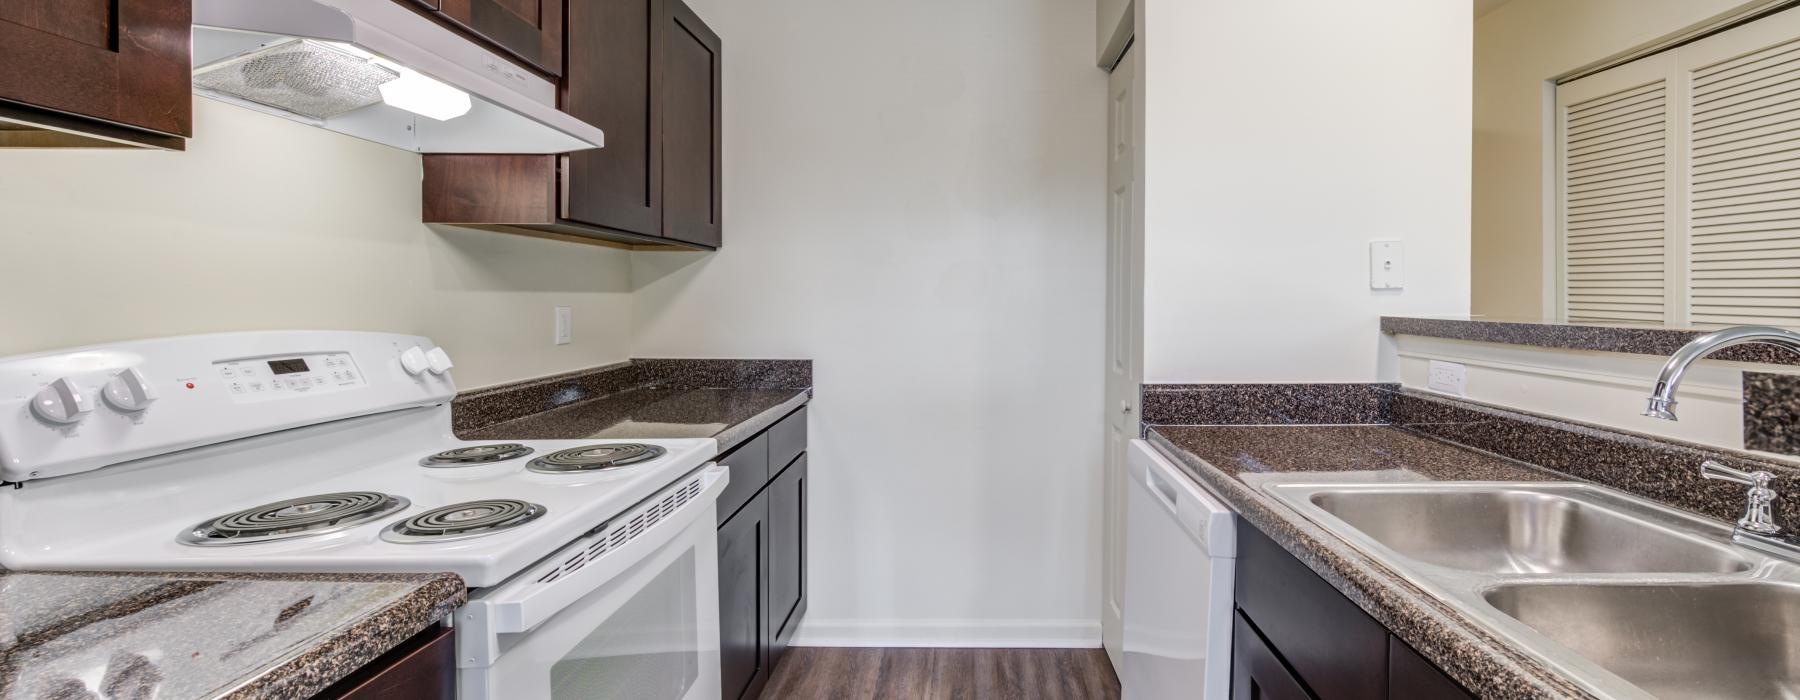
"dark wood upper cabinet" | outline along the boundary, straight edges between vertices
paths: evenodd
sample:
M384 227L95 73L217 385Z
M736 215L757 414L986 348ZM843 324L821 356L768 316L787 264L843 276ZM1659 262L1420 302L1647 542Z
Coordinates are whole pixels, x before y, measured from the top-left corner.
M564 0L424 0L424 5L433 6L446 17L467 30L550 76L563 76L564 36Z
M562 216L573 221L650 236L661 236L662 158L660 107L653 93L663 63L656 58L665 0L573 0L568 7L570 26L568 52L571 70L564 83L563 110L606 131L606 147L568 154L563 164L566 172Z
M0 0L0 85L0 146L149 146L179 150L192 132L190 3L170 0Z
M661 108L663 125L663 236L708 246L720 245L721 179L721 40L680 0L667 0L667 9L660 37L662 62Z
M721 40L681 0L566 0L566 63L560 95L561 110L606 131L605 147L555 156L425 155L425 222L648 247L661 245L709 251L722 245L721 146ZM439 0L448 14L452 5L473 0ZM524 180L548 172L551 179ZM551 159L526 163L518 158ZM554 201L546 201L543 192L553 193Z

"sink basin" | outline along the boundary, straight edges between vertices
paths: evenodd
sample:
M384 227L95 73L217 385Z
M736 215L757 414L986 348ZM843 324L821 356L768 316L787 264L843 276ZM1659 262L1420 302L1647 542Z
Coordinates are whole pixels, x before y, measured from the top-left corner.
M1483 597L1496 609L1658 698L1800 698L1800 648L1790 636L1800 625L1800 585L1790 583L1748 582L1645 585L1551 584L1510 584L1488 590Z
M1627 512L1631 504L1604 505L1596 493L1539 488L1503 488L1489 485L1473 488L1447 488L1443 485L1324 489L1310 495L1310 503L1379 544L1416 561L1459 570L1498 574L1698 573L1734 573L1749 570L1751 563L1732 549Z

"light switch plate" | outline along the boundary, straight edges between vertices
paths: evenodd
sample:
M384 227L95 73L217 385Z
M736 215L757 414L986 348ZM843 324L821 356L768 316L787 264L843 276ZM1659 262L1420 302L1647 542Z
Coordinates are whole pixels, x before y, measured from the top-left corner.
M1400 289L1404 287L1404 260L1402 243L1396 239L1370 242L1370 288L1379 290L1386 289Z
M1458 363L1430 360L1428 366L1428 389L1459 397L1467 396L1467 379L1466 366Z
M554 337L554 345L564 345L572 343L572 308L567 306L555 306L554 311L555 326Z

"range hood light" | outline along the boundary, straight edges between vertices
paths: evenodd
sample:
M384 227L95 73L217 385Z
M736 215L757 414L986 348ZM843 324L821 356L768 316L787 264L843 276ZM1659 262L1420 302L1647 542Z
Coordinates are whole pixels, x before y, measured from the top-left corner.
M447 121L467 114L472 108L472 102L468 93L405 67L378 57L373 61L400 73L398 79L381 84L378 88L384 104L440 121Z

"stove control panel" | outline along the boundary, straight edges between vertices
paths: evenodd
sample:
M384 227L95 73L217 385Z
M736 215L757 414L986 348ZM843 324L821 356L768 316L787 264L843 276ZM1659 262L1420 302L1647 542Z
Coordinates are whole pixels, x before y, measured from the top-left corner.
M457 393L446 355L433 362L431 339L417 335L347 331L255 331L127 341L0 358L0 482L21 482L83 472L140 459L246 437L404 409L445 406ZM414 369L402 365L407 351L418 353Z
M215 362L213 366L220 384L234 402L243 403L277 400L358 388L367 385L366 379L349 353L338 352L301 355L285 355Z

